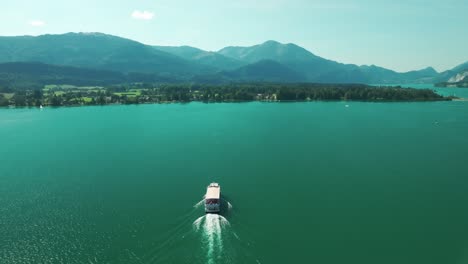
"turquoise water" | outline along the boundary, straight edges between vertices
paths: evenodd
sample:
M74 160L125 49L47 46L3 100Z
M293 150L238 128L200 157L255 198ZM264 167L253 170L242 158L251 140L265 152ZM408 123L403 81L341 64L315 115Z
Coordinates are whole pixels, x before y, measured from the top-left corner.
M183 104L32 109L0 109L0 263L337 263L392 263L468 263L468 102L385 103L334 102L288 103L254 103L234 104ZM213 181L220 182L225 200L222 216L205 216L200 202L207 184Z

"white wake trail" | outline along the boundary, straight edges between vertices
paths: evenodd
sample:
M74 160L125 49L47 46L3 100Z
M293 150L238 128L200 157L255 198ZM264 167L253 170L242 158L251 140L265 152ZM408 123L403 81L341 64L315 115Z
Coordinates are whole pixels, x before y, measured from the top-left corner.
M203 198L202 200L197 203L192 207L197 208L198 208L203 204L204 200Z
M208 214L201 217L194 221L193 225L196 231L201 231L203 243L207 251L207 261L209 264L216 263L216 261L221 259L222 255L223 248L222 229L230 225L229 221L221 215L215 214Z
M203 217L200 217L193 222L193 225L196 231L198 231L200 228L201 222L204 220L205 216L201 216Z

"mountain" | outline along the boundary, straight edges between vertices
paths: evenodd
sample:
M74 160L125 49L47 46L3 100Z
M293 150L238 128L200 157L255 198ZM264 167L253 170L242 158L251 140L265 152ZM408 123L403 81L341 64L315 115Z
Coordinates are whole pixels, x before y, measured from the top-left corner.
M433 81L435 83L442 83L449 82L450 79L455 77L456 75L465 71L466 70L468 70L468 61L464 63L457 66L452 69L445 71L436 76Z
M425 80L430 81L439 74L433 67L429 67L419 70L411 71L403 73L401 73L406 79L411 80L417 79L420 80L424 81Z
M217 69L224 70L232 70L236 68L240 67L246 64L246 63L236 59L224 56L215 52L211 52L188 46L173 47L171 46L153 46L157 49L180 57L187 60L200 64L213 67Z
M227 47L215 52L210 52L187 46L176 47L158 46L149 46L132 40L100 33L68 33L60 35L54 35L7 37L0 37L0 63L15 62L39 62L47 64L88 68L128 73L133 73L133 77L138 75L145 80L164 79L171 81L201 81L218 82L248 80L272 80L279 82L356 83L375 83L379 84L400 83L422 83L445 82L457 74L462 70L468 68L468 62L440 74L430 67L420 70L401 73L373 65L369 66L360 66L352 64L345 64L320 57L295 44L284 44L274 41L270 41L249 47Z
M305 76L308 81L321 81L320 76L337 70L342 64L332 61L324 59L315 55L301 47L294 44L282 44L278 42L270 40L262 44L249 47L226 47L217 52L223 55L229 57L250 63L254 63L264 60L270 60L278 62L286 66L300 74Z
M437 83L436 86L443 87L453 87L468 88L468 68L467 70L463 70L454 76L449 79L449 80L445 82Z
M152 73L157 72L171 74L182 74L193 75L191 74L202 72L203 68L179 57L153 48L135 41L114 36L98 33L68 33L60 35L44 35L35 37L31 36L9 37L0 37L0 62L16 62L35 61L50 64L63 65L93 68L127 72L141 72Z
M251 81L274 82L301 82L305 81L305 76L302 75L282 64L272 60L261 60L261 61L244 66L236 70L228 72L224 72L224 75L233 80L251 82Z
M278 42L270 40L265 42L262 44L249 47L228 47L221 49L218 53L228 57L252 63L257 62L263 60L272 60L284 63L284 62L297 61L324 60L301 47L294 44L282 44Z
M431 83L434 77L438 75L437 71L431 67L428 67L424 69L412 71L401 73L386 69L378 66L373 65L371 66L360 66L360 70L365 76L367 83L372 83L376 84L383 83L383 84L388 83L394 84L399 83Z
M450 71L452 71L457 73L461 73L460 72L468 70L468 61L455 67Z
M464 70L451 78L446 82L451 83L465 82L468 81L468 70Z
M306 82L306 78L302 75L282 64L272 60L261 60L261 61L246 65L234 70L228 71L223 71L211 74L200 75L194 76L191 80L192 82L210 84L221 84L245 82L259 82L282 83Z
M418 71L413 71L405 73L400 73L380 67L374 66L359 66L351 64L344 64L322 58L295 44L284 44L274 41L268 41L262 44L249 47L228 47L221 49L218 53L228 57L252 63L264 60L272 60L281 63L300 74L306 77L306 81L313 82L338 83L391 83L414 82L430 82L438 73L431 67Z
M464 88L468 87L468 62L459 65L450 70L441 73L435 78L436 84L436 86L443 87L464 87Z

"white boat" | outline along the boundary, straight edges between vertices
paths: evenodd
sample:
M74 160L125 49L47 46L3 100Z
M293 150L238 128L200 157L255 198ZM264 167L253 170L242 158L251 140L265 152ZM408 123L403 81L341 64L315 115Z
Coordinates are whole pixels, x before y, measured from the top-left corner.
M205 197L205 212L208 213L219 213L220 211L220 204L221 198L220 200L221 189L218 183L212 183L207 187L207 191Z

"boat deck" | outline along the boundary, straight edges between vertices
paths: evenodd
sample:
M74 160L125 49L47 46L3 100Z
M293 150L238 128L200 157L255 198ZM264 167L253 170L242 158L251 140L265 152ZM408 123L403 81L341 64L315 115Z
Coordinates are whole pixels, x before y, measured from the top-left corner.
M207 192L205 196L205 199L220 199L220 188L219 186L217 187L209 187L207 188Z

